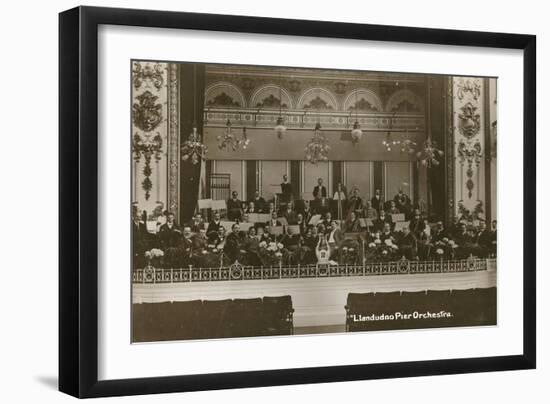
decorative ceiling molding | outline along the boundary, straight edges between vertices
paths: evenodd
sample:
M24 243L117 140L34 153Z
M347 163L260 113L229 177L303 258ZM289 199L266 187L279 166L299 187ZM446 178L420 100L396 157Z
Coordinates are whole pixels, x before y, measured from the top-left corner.
M247 106L243 92L234 84L227 82L218 82L209 86L205 91L205 107L239 107L244 108Z
M252 95L250 99L250 108L272 108L279 109L279 103L282 102L282 109L290 109L294 108L292 98L286 89L274 84L267 84L257 89ZM279 97L283 99L281 101Z
M404 113L423 113L424 109L423 100L415 93L408 89L400 89L393 93L389 98L386 105L386 111L391 113L395 112Z
M324 111L329 110L338 111L339 109L338 102L336 97L333 93L328 90L324 88L318 87L313 87L315 88L310 88L302 93L298 100L297 105L297 109L314 110L319 110Z
M383 104L380 98L374 91L367 89L360 88L352 91L348 94L343 103L343 110L346 111L371 112L383 112Z

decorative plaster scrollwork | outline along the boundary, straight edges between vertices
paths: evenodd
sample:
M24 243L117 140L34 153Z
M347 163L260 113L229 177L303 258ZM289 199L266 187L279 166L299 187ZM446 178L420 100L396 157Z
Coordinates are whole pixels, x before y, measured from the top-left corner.
M459 160L461 164L467 163L466 177L467 175L466 187L468 191L468 197L471 198L474 185L473 177L474 175L474 171L473 169L474 163L477 169L481 161L482 155L482 147L479 141L475 141L475 143L471 144L467 144L461 139L458 145L458 152Z
M168 117L169 122L168 131L168 149L169 153L168 178L168 209L178 217L178 197L179 157L178 101L178 87L177 64L169 64L168 72L169 87L168 98L169 102Z
M459 100L462 100L467 93L470 92L474 100L478 100L481 94L481 87L479 83L475 80L465 79L459 79L457 86L457 96Z
M162 113L162 104L156 102L159 97L154 95L150 91L146 91L134 98L139 102L133 104L133 121L135 126L139 129L145 132L150 132L158 127L163 120Z
M468 102L459 109L462 111L458 116L459 120L459 127L460 133L468 139L471 139L479 133L480 129L480 115L477 111L477 107L470 102Z
M143 67L140 62L134 62L133 77L133 83L135 90L139 89L143 83L151 83L157 90L157 91L161 89L164 84L163 67L158 63L151 65L150 63L146 63ZM151 86L147 85L146 84L146 88Z

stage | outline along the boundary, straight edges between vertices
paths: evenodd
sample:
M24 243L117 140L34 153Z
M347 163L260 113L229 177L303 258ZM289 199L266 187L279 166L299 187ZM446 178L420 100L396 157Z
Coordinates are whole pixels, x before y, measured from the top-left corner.
M132 297L133 303L153 303L198 300L213 300L291 295L294 309L294 327L343 326L346 321L345 305L348 293L387 292L414 292L432 290L460 290L476 288L488 288L496 286L496 259L467 259L458 261L429 261L425 262L401 261L350 266L337 266L277 267L263 268L244 267L238 264L222 268L156 269L151 267L134 271Z

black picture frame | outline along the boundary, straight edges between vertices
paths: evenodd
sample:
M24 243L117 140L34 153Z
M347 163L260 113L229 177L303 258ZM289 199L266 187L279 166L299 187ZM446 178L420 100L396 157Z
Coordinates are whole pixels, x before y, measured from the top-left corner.
M79 7L59 13L59 179L60 183L59 200L59 387L61 391L80 398L299 384L494 371L536 368L536 142L536 36L527 35L328 22L143 10ZM235 32L415 43L516 49L523 50L524 65L523 112L523 179L524 222L523 245L523 353L519 355L490 357L289 369L99 381L98 376L98 164L98 28L100 24Z

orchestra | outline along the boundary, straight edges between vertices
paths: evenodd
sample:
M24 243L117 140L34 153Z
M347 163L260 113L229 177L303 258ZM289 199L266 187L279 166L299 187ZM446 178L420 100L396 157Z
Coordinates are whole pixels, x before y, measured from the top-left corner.
M345 188L339 183L335 195L338 199L328 198L326 188L320 178L314 190L314 201L295 201L292 195L286 194L276 208L274 200L267 203L257 190L252 199L243 203L235 190L226 203L227 208L223 213L218 210L208 212L208 223L199 209L188 223L177 225L173 212L165 211L162 219L156 218L157 222L163 222L156 233L148 232L142 214L137 206L133 206L133 226L134 268L143 267L145 263L144 254L148 249L158 248L164 251L163 265L167 267L207 266L226 265L236 261L252 266L281 264L304 265L317 263L315 248L321 238L325 239L330 249L330 257L333 263L359 263L374 259L378 260L389 259L427 260L440 259L462 259L470 256L481 257L496 257L496 220L489 227L482 218L471 222L461 217L446 230L441 219L430 224L424 212L400 189L393 199L384 201L378 188L371 199L365 198L364 204L357 188L353 188L348 199ZM289 192L288 181L285 177L280 187ZM250 218L269 217L264 221L251 222ZM403 221L394 221L393 217L400 217Z

